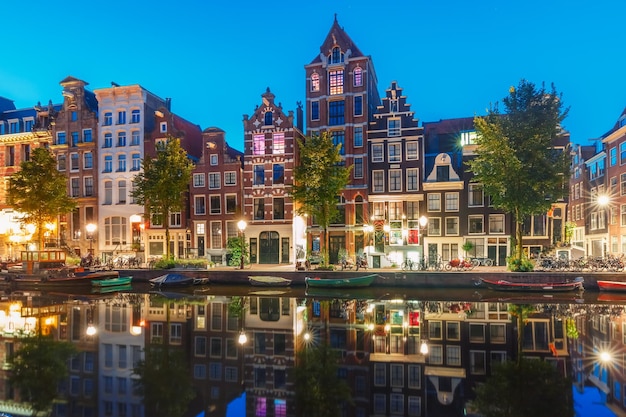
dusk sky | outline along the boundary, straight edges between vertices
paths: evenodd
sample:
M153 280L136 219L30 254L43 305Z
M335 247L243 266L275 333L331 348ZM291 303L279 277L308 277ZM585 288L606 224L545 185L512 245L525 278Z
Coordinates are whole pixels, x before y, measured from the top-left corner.
M315 59L336 15L339 23L362 51L373 58L381 97L392 81L397 81L420 122L485 114L491 102L500 102L522 78L539 85L554 83L570 112L564 124L574 142L586 144L610 130L626 105L626 85L624 81L626 1L531 0L519 1L485 0L415 0L401 1L343 0L293 1L137 0L111 0L104 2L69 0L59 2L35 0L27 3L12 1L2 4L2 57L0 61L0 95L14 101L17 108L62 101L60 81L70 75L88 82L90 90L110 87L112 81L122 85L139 84L157 96L172 99L172 111L203 128L215 126L224 130L230 146L243 150L242 114L252 114L268 86L286 111L295 110L298 100L305 104L304 65Z

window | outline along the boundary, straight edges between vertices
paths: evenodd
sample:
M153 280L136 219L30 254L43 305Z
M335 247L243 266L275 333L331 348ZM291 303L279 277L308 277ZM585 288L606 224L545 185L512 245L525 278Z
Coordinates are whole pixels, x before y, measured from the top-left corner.
M284 164L273 164L273 184L284 184L284 173L285 169Z
M358 126L354 128L354 147L362 147L363 145L363 128L360 126Z
M112 167L113 159L112 155L105 155L104 160L104 167L103 171L104 173L108 173L112 172Z
M66 143L66 133L64 132L57 132L57 137L56 144L59 145L65 145Z
M416 141L406 142L406 159L407 161L412 160L417 160L418 158L418 142Z
M230 214L234 214L236 212L237 208L237 204L236 195L226 195L225 200L226 198L226 213Z
M254 201L254 220L264 220L264 198L255 198Z
M132 164L131 171L139 171L141 167L141 163L140 154L136 153L133 153L131 157L132 159Z
M402 155L401 152L401 144L397 143L391 143L388 146L389 163L397 162L401 162Z
M480 234L484 233L483 222L484 224L484 217L481 215L470 215L468 221L469 219L469 234Z
M121 180L118 184L118 204L126 204L126 182L125 180Z
M320 80L319 75L318 73L314 73L312 74L311 75L311 91L314 92L318 92L320 89Z
M281 220L285 218L285 211L284 198L274 198L273 201L273 218L276 220Z
M265 135L263 134L255 134L253 137L253 154L256 155L264 155L265 153Z
M311 104L311 120L319 120L320 115L319 114L319 101L312 101Z
M70 156L70 170L73 171L78 171L80 167L79 166L79 155L76 153L71 153Z
M94 181L93 177L85 177L84 180L84 195L89 197L94 195Z
M446 229L445 234L448 235L458 235L459 233L459 218L457 217L446 217L445 221L446 223Z
M609 162L610 166L615 166L617 163L617 148L614 147L610 149L610 153Z
M496 234L500 234L504 233L504 214L491 214L493 215L489 215L489 233Z
M93 141L92 130L90 129L84 129L83 132L83 142L88 143L94 142Z
M105 244L110 245L127 244L127 217L114 216L112 217L105 218ZM112 181L106 181L109 183L109 187L112 187ZM105 182L105 190L107 186Z
M219 195L213 195L211 196L210 197L210 214L220 214L221 212L221 199Z
M132 131L131 132L131 146L139 146L140 144L140 135L139 131L134 130Z
M337 100L329 102L329 125L331 126L344 125L344 100Z
M402 170L396 169L392 169L394 170L389 170L389 191L392 192L398 192L402 191Z
M204 173L194 173L193 176L193 187L196 188L201 188L205 186L205 177Z
M170 329L169 342L172 344L181 344L182 340L182 324L180 323L171 323L170 325Z
M160 122L159 127L159 131L162 133L166 133L168 131L167 122Z
M372 162L384 162L383 145L381 144L372 144Z
M111 148L112 146L112 133L107 133L104 135L104 139L103 148Z
M334 95L343 94L344 76L344 70L333 70L329 72L329 94Z
M619 146L620 161L620 165L622 165L626 164L626 142L622 142Z
M483 375L486 373L485 360L485 351L470 351L470 373L473 374Z
M363 158L361 157L355 157L353 163L353 174L354 178L363 178Z
M484 201L483 188L481 184L468 184L468 205L471 207L478 207L484 205Z
M387 120L387 124L388 136L391 137L395 137L400 136L401 132L400 127L401 129L401 123L400 118L390 118Z
M209 185L209 189L217 189L221 188L221 186L220 182L221 176L219 172L212 172L208 174Z
M225 186L232 186L236 185L236 172L234 171L228 171L224 173L224 182Z
M461 351L460 346L456 346L448 345L446 348L446 362L448 366L461 366Z
M126 132L120 131L122 132L118 132L118 138L117 147L122 147L126 146Z
M354 78L354 83L352 84L356 87L364 86L363 85L363 71L361 67L357 66L354 70L353 74Z
M269 111L266 111L264 115L264 125L267 126L271 126L273 123L273 112Z
M118 111L118 119L117 124L125 124L126 122L126 111Z
M338 146L336 145L341 145L340 149L339 150L340 155L345 155L345 134L343 130L339 131L332 131L331 134L333 142L333 145Z
M441 236L441 220L440 218L436 218L430 217L428 223L428 234L432 236Z
M428 202L428 206L427 210L430 212L437 211L441 211L441 195L437 193L430 193L427 198Z
M273 154L284 154L285 152L285 140L284 133L280 132L282 133L274 133L273 136Z
M112 112L105 112L104 115L104 120L103 125L108 126L112 125Z
M470 323L469 328L469 338L470 342L475 343L485 343L485 325L476 323Z
M418 169L416 168L410 168L406 170L407 179L405 180L407 181L406 188L407 191L418 191L419 187L418 178Z
M372 191L376 193L384 192L385 189L384 184L384 171L380 170L376 170L378 171L372 171Z
M429 348L429 364L440 365L444 364L443 363L443 347L440 345L431 345Z
M253 185L256 186L262 186L265 184L264 173L264 165L254 165L253 170Z
M197 215L205 215L206 213L206 207L205 196L195 196L194 199L194 213Z
M490 323L490 343L506 343L506 329L504 324Z
M389 109L390 113L397 113L398 111L398 100L396 99L390 99L389 102ZM394 93L395 95L395 92Z
M354 115L357 116L362 116L363 114L363 96L359 95L360 96L354 96Z
M216 154L211 154L210 157L210 165L215 166L217 166L219 163L218 159L218 155Z
M140 123L140 110L138 109L133 109L131 113L131 123Z
M71 146L74 147L78 146L79 142L79 132L71 132Z
M214 249L218 249L222 247L222 227L220 221L214 221L210 223L211 231L211 247ZM217 330L221 329L221 310L214 307L212 310L212 322L211 327L213 330Z
M125 154L122 154L118 155L118 167L117 172L125 172L126 170L126 156Z
M77 178L71 178L71 197L79 197L80 195L79 179Z
M446 204L446 211L459 211L459 195L458 191L453 193L447 193L445 194Z

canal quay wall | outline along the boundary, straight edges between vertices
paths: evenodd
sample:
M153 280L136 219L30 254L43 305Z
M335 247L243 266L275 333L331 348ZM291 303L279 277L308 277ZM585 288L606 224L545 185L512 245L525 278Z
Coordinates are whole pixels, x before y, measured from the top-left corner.
M380 269L371 269L356 271L325 271L321 270L297 271L293 266L277 265L254 265L243 269L228 267L217 267L206 269L181 269L159 270L139 269L119 270L121 276L133 276L133 282L146 282L150 279L168 273L177 273L200 278L208 278L210 284L239 285L249 285L248 276L278 276L292 280L292 286L305 286L305 277L326 278L347 278L373 274L378 274L371 286L376 287L403 287L432 289L451 288L473 288L477 286L480 278L495 280L505 280L515 282L528 282L547 283L561 282L583 276L585 290L598 290L597 281L603 280L626 281L626 272L559 272L539 271L522 273L508 271L503 267L477 267L470 271L444 271L440 272L422 271L405 271L390 268Z

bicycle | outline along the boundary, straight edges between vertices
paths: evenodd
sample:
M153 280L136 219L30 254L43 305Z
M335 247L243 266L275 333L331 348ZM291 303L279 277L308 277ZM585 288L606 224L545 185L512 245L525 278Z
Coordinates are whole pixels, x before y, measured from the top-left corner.
M414 261L409 258L407 258L402 264L401 266L402 270L406 271L409 270L413 270L414 265L415 267L419 266L415 264Z

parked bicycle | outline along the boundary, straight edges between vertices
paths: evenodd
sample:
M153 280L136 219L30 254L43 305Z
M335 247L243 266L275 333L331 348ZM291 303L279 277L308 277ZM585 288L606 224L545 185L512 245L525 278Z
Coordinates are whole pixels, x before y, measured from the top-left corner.
M471 262L475 264L477 266L486 266L490 267L493 266L494 262L492 259L485 257L473 257L475 258L471 258Z
M454 268L458 270L459 271L469 271L475 268L476 264L473 262L469 260L465 259L458 259L457 258L450 260L445 266L445 270L448 271L452 270Z
M418 266L412 259L408 258L402 263L401 267L403 271L404 270L405 271L410 270L408 271L413 270L414 266L417 270L418 268Z

